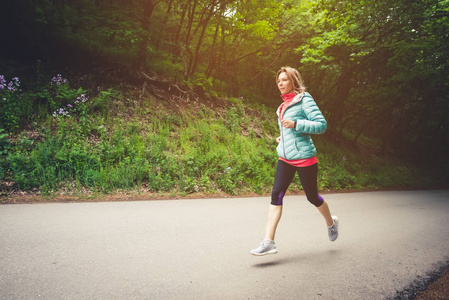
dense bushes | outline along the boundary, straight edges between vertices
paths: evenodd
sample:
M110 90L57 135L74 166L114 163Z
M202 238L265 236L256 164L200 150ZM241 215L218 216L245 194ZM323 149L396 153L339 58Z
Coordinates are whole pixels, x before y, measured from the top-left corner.
M224 106L218 109L201 105L199 109L187 106L177 112L147 96L140 98L131 91L103 90L90 98L82 88L71 88L68 83L61 75L57 75L38 91L2 90L3 100L2 120L0 132L0 180L4 189L40 192L47 194L64 193L68 194L95 193L111 193L120 190L181 195L200 192L207 194L223 192L232 195L252 193L264 194L270 192L277 160L274 140L277 134L277 126L274 112L263 105L247 104L241 99L229 99ZM319 189L347 189L378 188L392 186L405 186L413 184L413 169L400 164L361 155L335 146L326 141L325 136L318 136L316 142L319 152L320 170ZM24 115L18 107L18 99L27 99L34 108L34 114ZM299 181L293 184L292 190L300 190ZM26 122L27 127L19 127Z

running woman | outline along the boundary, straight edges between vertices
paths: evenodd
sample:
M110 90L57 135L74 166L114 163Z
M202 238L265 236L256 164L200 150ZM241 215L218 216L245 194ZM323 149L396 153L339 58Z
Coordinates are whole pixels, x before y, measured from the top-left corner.
M311 135L324 133L327 127L327 122L311 95L306 90L300 74L296 69L289 67L283 67L277 72L276 81L284 102L279 106L277 111L280 136L276 139L279 158L277 165L266 227L265 237L258 248L251 250L251 254L259 256L278 253L274 240L277 226L281 218L283 205L283 197L297 172L308 201L315 206L322 215L326 221L330 241L335 241L338 236L338 218L331 215L328 204L318 193L317 186L317 179L318 167L315 147L312 140Z

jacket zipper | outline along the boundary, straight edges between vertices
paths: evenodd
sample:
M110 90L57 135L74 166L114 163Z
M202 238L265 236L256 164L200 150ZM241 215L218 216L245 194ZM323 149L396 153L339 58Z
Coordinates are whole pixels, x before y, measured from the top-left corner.
M285 144L283 132L284 132L283 127L281 122L281 133L282 141L283 151L285 159L287 159L285 148ZM285 115L285 112L284 113Z
M289 160L288 159L286 155L285 146L283 131L284 132L282 124L281 125L281 134L283 146L283 150L285 159ZM292 104L290 104L285 110L283 115L285 115L286 111L292 106ZM281 119L279 115L279 119L281 122ZM296 104L293 104L294 105L296 105L298 102L294 103ZM301 100L299 102L300 102L302 99L301 97ZM304 98L304 95L303 96Z
M282 127L281 117L279 115L279 122L281 122L281 131L282 145L282 149L284 152L284 156L286 160L287 158L287 153L285 153L285 148L284 133L284 127ZM288 107L285 109L287 112ZM284 113L285 115L285 110Z

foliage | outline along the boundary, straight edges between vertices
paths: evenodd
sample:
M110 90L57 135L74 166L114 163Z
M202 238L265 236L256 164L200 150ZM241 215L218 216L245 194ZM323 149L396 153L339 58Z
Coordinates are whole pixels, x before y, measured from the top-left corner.
M447 1L428 0L422 1L364 1L362 2L325 0L314 8L314 13L324 17L315 28L316 34L298 49L302 54L303 69L308 75L312 86L320 85L323 79L328 79L325 88L314 93L323 100L323 108L327 115L331 130L341 132L345 129L352 131L356 143L362 134L382 140L384 151L394 151L401 156L408 156L416 160L431 156L447 163L447 159L443 154L443 148L449 145L447 119L440 113L449 109L447 80L449 76L447 65L448 44L445 39L449 33L449 6ZM432 150L428 148L429 143L435 144ZM432 159L424 159L428 165ZM436 136L441 137L434 143ZM414 149L410 153L407 149Z
M19 106L20 98L19 94L20 90L20 83L19 79L15 76L7 85L4 75L0 75L0 128L5 130L8 132L15 132L19 128L20 114Z
M25 131L10 138L4 129L0 129L0 181L13 183L14 189L25 191L37 190L44 194L63 193L111 193L120 190L155 193L165 193L185 195L193 193L223 193L234 195L245 193L266 194L270 192L277 159L274 140L276 123L264 121L273 119L273 111L259 104L245 104L244 99L230 98L226 108L220 113L203 105L199 113L202 117L198 118L196 109L177 112L163 109L152 101L137 108L134 114L125 119L119 117L124 111L118 111L114 114L104 108L117 99L129 99L133 94L122 95L118 90L102 91L90 99L85 93L72 100L73 105L48 115L50 128L41 127L39 140L29 137ZM320 190L335 189L355 189L410 185L416 184L414 168L405 165L373 158L369 159L349 150L345 150L317 137L321 170L319 181ZM52 95L76 95L83 89L72 89L65 80L64 93L56 93ZM253 121L245 122L244 115L254 116ZM299 191L301 187L298 181L292 190ZM65 97L61 97L60 103L71 102ZM136 112L145 109L145 105L149 105L144 113ZM21 96L28 96L25 90ZM157 110L157 115L150 112Z
M105 191L142 185L153 191L177 190L183 193L250 190L266 191L274 161L267 157L276 133L270 119L279 99L274 81L275 71L284 64L300 69L309 90L324 113L329 125L325 140L337 147L325 146L322 188L351 188L373 184L386 185L411 181L373 158L387 173L354 159L346 161L329 153L347 147L357 152L368 147L380 157L391 156L446 175L449 165L446 150L449 146L449 112L448 67L449 2L441 0L398 1L276 0L237 1L195 0L142 0L122 1L114 0L32 1L18 0L4 3L0 12L0 25L6 29L0 36L0 68L0 136L1 178L11 180L22 189L41 188L48 191L67 185ZM153 114L150 109L156 102L151 98L138 114L132 112L136 102L127 103L119 88L110 89L110 85L147 87L154 73L179 85L186 84L214 105L191 112ZM39 132L41 139L27 149L17 137L29 128ZM47 79L45 74L57 74L66 69L68 78L78 78L76 88L59 74ZM218 96L228 96L228 107L218 114ZM30 65L30 60L38 63L38 74L16 65ZM192 117L199 111L205 116L198 120ZM145 143L151 143L151 150L142 150ZM142 117L149 127L141 130ZM256 155L248 158L244 152L253 151ZM413 173L407 164L405 174ZM92 74L83 79L78 74ZM127 123L120 122L123 117L129 118ZM394 169L403 163L392 163ZM127 137L120 140L119 132ZM139 102L134 93L131 98Z

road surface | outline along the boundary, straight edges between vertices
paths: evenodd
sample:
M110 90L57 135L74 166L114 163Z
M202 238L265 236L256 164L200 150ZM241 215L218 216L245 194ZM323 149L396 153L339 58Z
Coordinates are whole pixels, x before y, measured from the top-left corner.
M302 196L287 196L284 200L284 213L278 228L276 239L279 254L261 257L251 256L249 251L257 246L263 236L270 197L155 201L0 205L0 299L327 299L391 299L415 282L427 280L430 274L449 262L449 190L430 191L396 191L324 194L333 214L340 218L340 235L336 242L329 242L324 221L316 209Z

